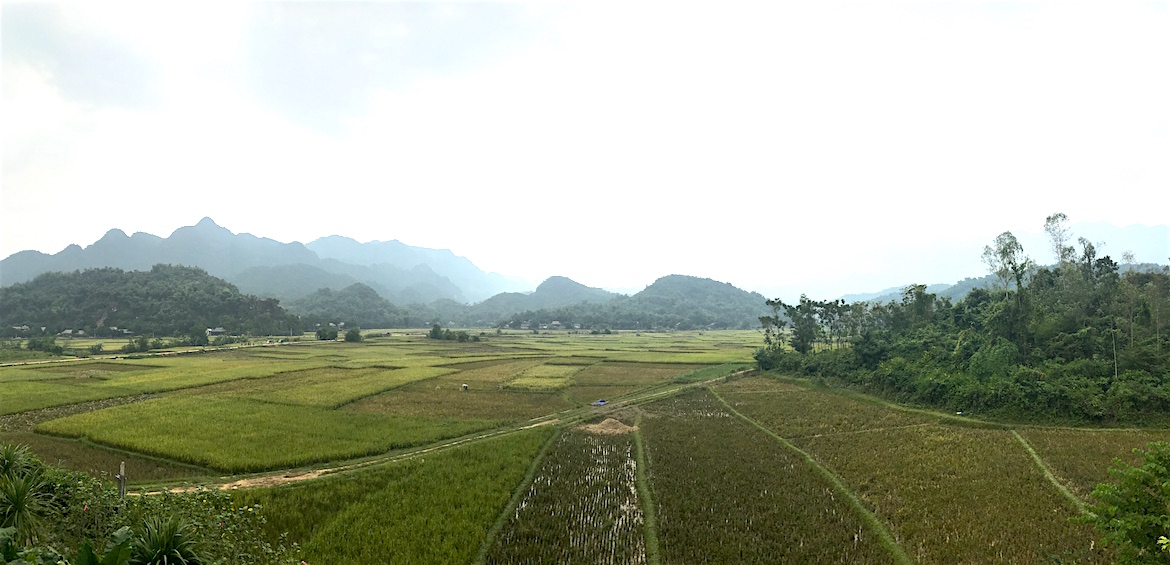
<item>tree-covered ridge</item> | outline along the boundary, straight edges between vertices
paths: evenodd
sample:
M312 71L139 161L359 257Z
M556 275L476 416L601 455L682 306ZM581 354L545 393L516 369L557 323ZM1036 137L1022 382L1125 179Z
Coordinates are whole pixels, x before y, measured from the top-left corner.
M526 321L532 324L558 322L569 327L579 324L584 328L643 329L746 329L755 327L760 315L767 312L763 305L764 297L757 293L744 291L730 284L703 278L680 275L669 275L659 279L639 293L629 296L619 296L605 303L586 303L518 312L503 322L508 327L519 328Z
M408 310L396 307L367 285L356 283L340 290L322 288L311 294L288 303L289 310L298 314L309 328L339 322L369 328L388 328L421 327L429 323L433 316L427 311Z
M301 329L300 321L280 307L276 299L263 299L240 293L236 287L198 268L159 264L147 271L125 271L113 268L91 269L66 273L45 273L28 282L0 288L0 326L11 332L13 327L27 326L39 334L42 326L49 335L66 330L82 330L93 336L118 336L123 329L138 335L173 336L204 335L207 328L221 327L231 333L261 335L284 334Z
M565 277L553 276L545 280L531 293L522 293L510 292L500 293L470 307L463 318L496 322L510 317L516 313L528 311L547 310L576 305L582 303L605 303L619 296L615 293L583 285Z
M579 324L582 329L703 329L752 328L765 311L763 295L746 292L729 284L701 278L670 274L633 296L618 295L584 286L562 277L552 277L530 295L504 293L484 303L469 306L449 300L436 301L428 305L395 306L366 285L356 284L339 291L324 288L304 298L288 303L289 310L301 316L307 327L334 322L341 322L366 328L429 327L434 324L479 327L539 328L557 321L560 329L571 329ZM532 304L557 304L549 307L532 308Z
M1098 256L1096 246L1083 238L1071 246L1072 236L1063 227L1063 215L1055 214L1046 225L1057 261L1052 267L1038 267L1009 232L1001 235L985 251L983 259L1001 282L995 290L976 288L956 303L928 292L923 284L905 288L901 301L882 304L821 302L802 297L798 304L768 300L773 314L760 318L765 328L765 345L756 355L762 369L778 368L829 379L903 401L973 413L992 413L1018 419L1050 419L1099 422L1166 420L1170 407L1170 340L1166 319L1170 313L1170 268L1119 271L1119 266L1110 256Z

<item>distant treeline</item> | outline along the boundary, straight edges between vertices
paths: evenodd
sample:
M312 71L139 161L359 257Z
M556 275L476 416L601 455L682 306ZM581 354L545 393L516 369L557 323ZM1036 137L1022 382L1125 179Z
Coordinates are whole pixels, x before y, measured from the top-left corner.
M882 304L821 302L802 297L796 305L769 299L772 314L761 318L765 331L765 345L755 355L761 369L776 369L846 385L899 401L969 413L991 414L1012 419L1084 422L1170 421L1170 340L1166 318L1170 316L1170 267L1120 272L1118 264L1109 256L1098 257L1096 247L1083 238L1073 247L1063 214L1054 214L1046 224L1057 260L1055 266L1038 268L1009 231L1001 235L984 251L984 260L1001 281L996 290L976 288L956 303L928 292L923 284L905 287L901 301Z

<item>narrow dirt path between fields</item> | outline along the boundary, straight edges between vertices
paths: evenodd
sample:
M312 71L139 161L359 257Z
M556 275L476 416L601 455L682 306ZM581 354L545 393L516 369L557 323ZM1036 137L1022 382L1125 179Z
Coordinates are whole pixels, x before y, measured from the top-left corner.
M514 515L517 508L529 491L548 453L563 431L551 434L530 464L525 476L516 487L508 502L498 515L485 536L473 565L484 565L495 541L506 526L510 517Z
M900 565L913 565L913 561L877 516L864 505L853 491L844 482L841 478L825 467L810 454L765 426L735 409L713 389L709 389L711 394L733 415L752 425L802 457L812 469L822 476L841 495L847 500L863 521L870 526L896 563Z
M1013 429L1011 432L1042 472L1045 477L1058 491L1063 496L1071 502L1082 514L1086 513L1086 505L1084 501L1075 495L1059 481L1059 480L1052 472L1048 466L1025 438Z
M635 418L634 431L636 470L636 477L635 482L638 493L638 497L642 507L645 545L647 565L660 565L662 561L657 518L657 512L652 489L649 483L649 472L648 461L642 432L640 428L641 420L641 413Z

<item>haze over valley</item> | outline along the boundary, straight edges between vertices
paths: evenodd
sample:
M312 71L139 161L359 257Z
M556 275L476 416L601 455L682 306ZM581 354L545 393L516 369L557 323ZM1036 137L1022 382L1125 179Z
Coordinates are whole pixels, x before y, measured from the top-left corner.
M736 564L1168 563L1170 466L1170 0L1093 2L951 0L709 3L509 2L0 2L0 563L289 565L403 563Z

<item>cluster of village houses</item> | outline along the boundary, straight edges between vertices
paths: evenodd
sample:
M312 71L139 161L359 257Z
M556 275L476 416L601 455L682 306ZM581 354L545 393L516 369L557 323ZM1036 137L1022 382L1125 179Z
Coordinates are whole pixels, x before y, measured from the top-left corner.
M65 338L86 337L87 333L81 329L66 329L57 333L56 336ZM108 328L115 336L134 337L135 333L131 330L127 328L120 328L116 326L111 326ZM227 335L228 331L224 327L206 328L206 335L209 337ZM28 334L31 330L30 326L24 325L19 326L11 326L11 329L18 334ZM40 329L42 333L48 328L43 325Z
M568 329L559 321L554 321L544 324L539 324L539 329L546 330L550 330ZM530 321L526 320L521 322L520 327L521 330L526 330L533 329ZM581 324L573 324L571 329L581 329Z

